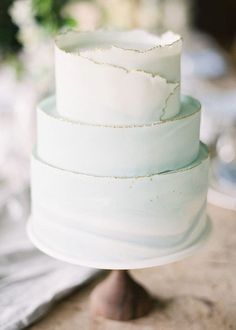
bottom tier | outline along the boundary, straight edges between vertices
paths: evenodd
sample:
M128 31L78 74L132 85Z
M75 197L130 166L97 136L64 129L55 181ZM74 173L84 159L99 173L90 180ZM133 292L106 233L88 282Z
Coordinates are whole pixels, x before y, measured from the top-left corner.
M206 147L201 144L200 152L197 160L187 167L177 171L172 171L156 175L134 178L99 177L65 171L46 164L35 157L32 158L32 214L28 227L30 237L36 246L48 254L71 263L106 269L125 269L149 267L174 261L190 254L205 241L210 231L210 224L206 215L206 200L208 176L208 153Z

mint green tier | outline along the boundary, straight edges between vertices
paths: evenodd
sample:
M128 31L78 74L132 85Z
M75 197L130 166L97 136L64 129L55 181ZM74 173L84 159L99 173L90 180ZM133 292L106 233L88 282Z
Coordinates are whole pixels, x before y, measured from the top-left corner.
M56 110L55 97L50 97L39 104L37 112L37 153L40 159L53 166L78 173L83 173L101 176L136 177L155 174L167 171L178 169L187 165L195 160L199 152L200 104L197 100L189 96L182 96L180 113L173 118L160 121L151 125L121 126L98 125L89 123L77 122L65 119L59 116Z
M31 239L43 251L57 258L76 264L107 269L125 269L149 267L170 262L185 257L201 246L208 236L210 231L210 224L206 214L206 200L208 181L208 170L209 160L207 148L201 144L199 155L196 160L189 165L178 170L136 178L121 178L86 175L64 170L51 166L39 159L35 154L32 159L32 214L28 228Z

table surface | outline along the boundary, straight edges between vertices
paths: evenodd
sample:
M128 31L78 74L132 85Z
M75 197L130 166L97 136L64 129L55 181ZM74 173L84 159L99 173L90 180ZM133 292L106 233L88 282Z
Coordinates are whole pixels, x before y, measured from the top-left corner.
M115 321L100 319L91 319L89 311L89 295L92 289L105 275L105 273L98 279L56 305L44 319L28 329L35 330L134 330L150 330L154 329L163 330L236 330L236 212L226 210L209 205L208 212L213 221L214 229L210 240L206 247L195 255L179 262L159 267L132 271L134 278L145 286L157 299L157 303L153 311L147 316L137 320L122 323Z

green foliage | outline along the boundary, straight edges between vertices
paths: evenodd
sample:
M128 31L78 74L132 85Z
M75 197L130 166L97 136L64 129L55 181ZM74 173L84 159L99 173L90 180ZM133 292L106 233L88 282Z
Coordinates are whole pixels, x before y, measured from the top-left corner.
M36 21L51 33L55 33L60 29L63 27L67 27L72 28L76 26L76 21L70 17L66 16L63 15L63 9L65 5L70 1L66 0L32 0L35 17Z
M72 18L63 14L63 7L72 0L32 0L33 16L38 24L43 28L50 34L55 34L59 29L64 28L73 28L76 26L77 22ZM22 49L22 45L17 37L19 31L19 27L13 22L9 13L11 7L16 0L0 0L0 58L11 58L15 55Z
M15 54L19 52L21 50L22 46L18 40L17 39L17 34L19 30L19 29L13 22L10 16L9 11L9 10L11 6L14 1L12 0L0 0L0 56L1 58L5 58L11 55L11 54Z

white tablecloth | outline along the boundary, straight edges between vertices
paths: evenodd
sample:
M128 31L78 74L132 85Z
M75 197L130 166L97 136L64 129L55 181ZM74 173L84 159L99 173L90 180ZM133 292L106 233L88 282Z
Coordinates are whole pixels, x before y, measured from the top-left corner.
M34 248L26 236L25 227L25 222L21 221L14 221L3 212L0 216L0 330L14 330L23 329L47 313L54 302L67 295L76 288L80 286L97 274L97 270L81 267L74 266L52 259Z

